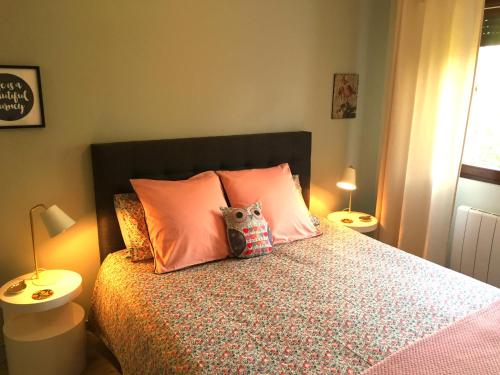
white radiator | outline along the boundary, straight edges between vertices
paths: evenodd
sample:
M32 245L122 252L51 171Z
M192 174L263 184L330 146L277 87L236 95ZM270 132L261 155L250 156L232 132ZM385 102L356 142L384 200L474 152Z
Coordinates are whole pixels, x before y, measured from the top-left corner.
M450 263L452 269L500 288L500 216L469 207L465 206L460 206L457 211L453 235L452 247Z

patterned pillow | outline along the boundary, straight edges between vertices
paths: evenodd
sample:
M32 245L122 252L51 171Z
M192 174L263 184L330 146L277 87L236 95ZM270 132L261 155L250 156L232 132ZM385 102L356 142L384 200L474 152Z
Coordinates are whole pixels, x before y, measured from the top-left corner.
M149 259L153 257L153 253L150 241L143 207L136 194L132 193L126 194L115 194L114 201L115 210L118 220L123 239L132 261L139 261Z
M296 174L292 175L296 190L297 194L298 192L299 197L303 199L302 193L302 189L300 183L300 176ZM313 225L317 227L320 225L320 221L318 217L312 214L310 214L310 218Z
M267 222L262 214L261 204L258 202L246 208L242 208L220 207L226 223L228 241L233 255L240 258L249 258L267 254L271 252L273 248L272 239L272 235Z
M295 174L293 175L292 175L296 190L298 193L302 194L302 188L300 182L300 176L296 174Z

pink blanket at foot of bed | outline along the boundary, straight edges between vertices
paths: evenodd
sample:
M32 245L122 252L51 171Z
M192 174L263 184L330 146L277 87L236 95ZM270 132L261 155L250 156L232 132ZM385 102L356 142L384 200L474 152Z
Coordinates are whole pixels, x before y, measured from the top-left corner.
M500 375L500 299L484 309L477 311L441 330L406 347L383 360L363 373L363 375L403 375L407 374L416 375L458 374L463 375Z

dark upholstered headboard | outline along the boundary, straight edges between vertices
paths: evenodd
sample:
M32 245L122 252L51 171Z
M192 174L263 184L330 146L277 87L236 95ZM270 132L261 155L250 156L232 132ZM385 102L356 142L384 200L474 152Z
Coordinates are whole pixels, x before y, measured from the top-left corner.
M118 193L134 192L130 183L130 178L144 178L178 180L188 178L198 173L209 170L232 170L269 167L288 162L293 174L299 174L304 200L309 206L310 178L311 132L291 132L195 138L91 144L96 209L101 262L109 253L125 248L114 209L113 196Z

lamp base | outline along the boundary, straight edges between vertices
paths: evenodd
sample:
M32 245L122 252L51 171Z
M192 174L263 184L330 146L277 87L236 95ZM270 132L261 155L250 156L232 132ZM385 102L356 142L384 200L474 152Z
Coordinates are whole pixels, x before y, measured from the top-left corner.
M56 271L38 269L38 277L36 277L36 273L33 274L31 280L33 284L34 285L41 286L45 286L54 284L58 283L61 279L62 278L60 273Z

